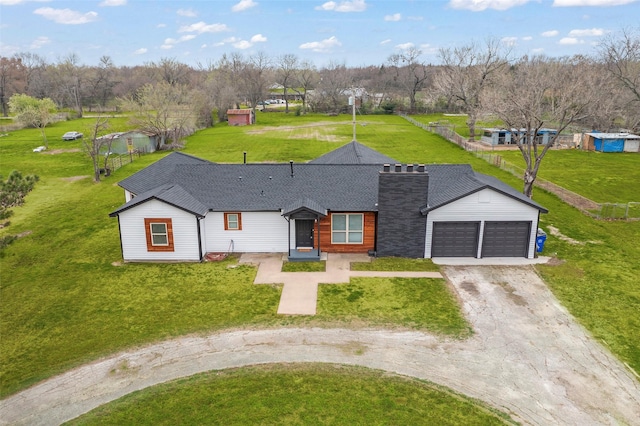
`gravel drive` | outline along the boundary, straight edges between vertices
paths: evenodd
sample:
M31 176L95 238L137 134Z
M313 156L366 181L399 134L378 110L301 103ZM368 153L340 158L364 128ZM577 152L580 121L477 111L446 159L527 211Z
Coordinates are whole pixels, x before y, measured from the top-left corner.
M75 369L0 401L0 424L58 424L135 390L173 379L209 370L272 362L325 362L360 365L429 380L449 387L505 411L522 423L538 425L578 425L621 424L640 425L640 383L637 378L575 322L554 297L531 267L450 266L443 269L458 294L465 314L475 329L474 337L464 340L445 339L428 334L410 331L291 328L268 330L244 330L216 333L206 336L188 336L121 353Z

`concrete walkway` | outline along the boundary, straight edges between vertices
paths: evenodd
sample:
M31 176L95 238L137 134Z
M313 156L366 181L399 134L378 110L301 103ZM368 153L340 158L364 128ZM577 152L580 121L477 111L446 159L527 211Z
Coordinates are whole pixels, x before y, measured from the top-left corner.
M531 267L498 267L494 266L448 267L443 270L460 299L463 311L475 334L466 340L448 339L421 332L377 329L346 329L296 328L240 330L213 333L209 335L185 336L112 355L54 377L0 401L0 425L55 425L76 417L94 408L139 389L202 372L250 365L281 362L322 362L364 366L431 381L485 402L511 415L518 422L534 425L640 425L640 383L627 368L589 335L564 309Z
M246 253L241 256L240 263L245 263L258 265L258 271L253 284L284 284L277 313L284 315L316 315L318 284L348 284L351 277L393 277L416 278L443 278L439 272L394 272L372 271L350 271L350 262L370 262L371 258L365 254L350 254L322 253L322 260L326 260L326 272L281 272L285 256L278 254Z

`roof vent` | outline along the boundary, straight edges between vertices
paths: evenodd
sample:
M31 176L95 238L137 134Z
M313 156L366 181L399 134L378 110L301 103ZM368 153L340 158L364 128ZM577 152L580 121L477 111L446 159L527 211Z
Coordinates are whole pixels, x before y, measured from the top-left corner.
M406 169L407 172L413 172L413 169L414 165L412 164L407 164Z
M385 172L389 172L390 170L390 164L384 164L383 167L383 171Z
M402 164L395 164L395 172L401 172L402 170Z

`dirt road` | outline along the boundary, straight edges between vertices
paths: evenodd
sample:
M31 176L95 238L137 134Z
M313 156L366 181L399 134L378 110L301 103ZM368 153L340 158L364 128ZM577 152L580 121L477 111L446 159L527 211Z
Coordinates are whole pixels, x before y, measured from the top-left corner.
M324 362L360 365L429 380L482 400L506 412L525 424L550 425L640 424L640 382L618 361L584 331L555 299L531 267L445 267L445 273L459 294L465 312L475 331L474 337L462 341L439 338L425 333L382 330L310 329L247 330L218 333L202 337L185 337L118 354L75 369L0 401L0 421L4 424L58 424L135 390L176 378L210 370L273 362Z

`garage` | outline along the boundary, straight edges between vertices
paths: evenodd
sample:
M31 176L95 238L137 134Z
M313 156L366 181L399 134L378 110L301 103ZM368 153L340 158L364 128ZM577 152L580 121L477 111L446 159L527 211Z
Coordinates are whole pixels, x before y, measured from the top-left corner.
M479 222L434 222L433 226L432 249L432 257L476 257L477 255L479 228Z
M482 257L528 257L528 253L530 238L531 222L525 221L494 221L492 222L485 222L482 247Z

